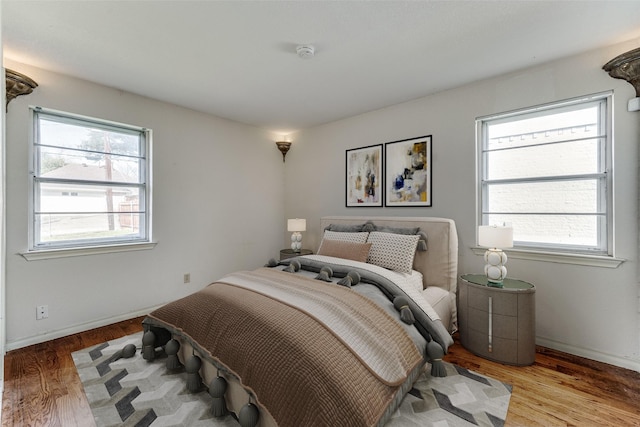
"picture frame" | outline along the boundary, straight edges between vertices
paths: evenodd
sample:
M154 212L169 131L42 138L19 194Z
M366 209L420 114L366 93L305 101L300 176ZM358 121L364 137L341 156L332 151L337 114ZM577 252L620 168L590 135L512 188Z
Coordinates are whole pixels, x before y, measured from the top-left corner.
M401 207L432 206L432 135L427 135L419 137L389 142L384 144L385 172L385 207Z
M346 150L346 186L345 190L346 202L346 207L383 207L383 156L383 148L382 144L378 144L364 147Z

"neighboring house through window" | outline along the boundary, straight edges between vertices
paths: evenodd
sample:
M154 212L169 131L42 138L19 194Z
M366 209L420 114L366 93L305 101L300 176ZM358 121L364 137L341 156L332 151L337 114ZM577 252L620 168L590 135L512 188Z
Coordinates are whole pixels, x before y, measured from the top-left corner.
M516 249L613 256L612 121L612 93L604 93L477 119L479 190L479 225L489 225L510 223L514 230L514 245Z
M151 237L150 222L150 131L144 128L96 119L36 107L32 109L33 123L32 164L30 174L30 251L48 249L114 245L149 242Z

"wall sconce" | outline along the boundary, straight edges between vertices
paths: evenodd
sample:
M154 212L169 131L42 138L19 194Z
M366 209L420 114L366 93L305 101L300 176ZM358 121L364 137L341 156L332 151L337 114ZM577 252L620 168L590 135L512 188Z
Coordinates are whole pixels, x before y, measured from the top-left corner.
M610 61L603 66L603 69L613 78L624 79L634 87L636 93L636 97L629 100L628 103L628 112L640 111L640 48L637 48L620 55Z
M33 80L25 75L9 69L5 69L6 93L6 109L8 112L8 103L18 96L30 94L39 85Z
M509 226L480 226L478 236L478 245L490 248L484 253L484 258L486 263L484 271L488 281L488 286L497 287L503 287L503 280L507 275L507 270L505 266L507 262L507 256L500 248L509 248L513 246L513 228Z
M278 148L281 152L283 156L283 162L285 162L285 157L291 146L291 142L287 141L277 141L275 142Z
M306 219L294 218L296 219L288 219L287 228L288 231L293 232L291 236L291 249L297 253L301 251L302 245L302 237L301 232L306 230Z

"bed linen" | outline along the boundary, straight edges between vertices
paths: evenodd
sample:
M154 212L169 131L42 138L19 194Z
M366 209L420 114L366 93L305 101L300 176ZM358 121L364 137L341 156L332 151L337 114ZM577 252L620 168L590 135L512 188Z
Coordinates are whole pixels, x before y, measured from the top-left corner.
M245 387L280 426L325 425L372 426L383 422L388 413L387 409L413 378L424 362L423 341L403 332L403 325L371 299L345 287L276 269L263 268L254 271L234 273L198 292L154 311L144 322L148 326L162 327L197 344L204 356L222 369L239 378ZM286 367L286 375L273 367Z
M423 294L438 313L445 328L452 334L457 330L457 316L456 301L458 274L458 241L457 230L455 222L449 218L427 217L394 217L372 216L327 216L321 218L320 225L321 235L328 229L337 230L345 232L363 230L369 222L375 225L374 229L390 231L407 230L416 230L420 236L419 245L414 257L413 270L420 272L423 277ZM311 240L312 236L306 236L307 241ZM318 235L317 240L321 240Z
M447 329L442 322L440 316L424 296L423 291L417 290L414 276L393 271L371 264L320 255L309 255L285 260L279 264L289 265L294 260L300 264L302 275L306 271L313 275L327 265L332 271L332 282L338 282L350 272L355 271L360 275L360 283L351 288L356 292L364 288L360 285L366 283L376 286L386 297L386 301L378 301L382 306L393 307L393 299L398 296L405 296L409 305L416 319L415 326L427 341L433 339L440 344L445 353L449 346L453 344L453 340Z
M332 226L340 232L348 232L352 227L360 229L363 223L373 221L378 229L390 231L410 228L419 230L420 237L411 273L382 272L382 276L392 281L402 278L402 285L385 290L384 286L370 281L367 273L361 275L365 279L348 289L337 290L358 294L377 304L400 329L393 336L404 335L412 341L422 360L412 369L408 369L393 382L388 378L381 380L373 367L360 363L361 357L340 339L341 347L359 361L359 368L334 368L320 374L322 363L310 362L309 354L332 358L334 344L328 346L315 339L303 345L294 345L296 354L306 348L304 363L299 357L287 358L287 352L258 366L246 360L241 363L239 357L226 355L223 361L219 353L234 350L208 349L202 345L203 338L195 339L187 328L180 325L187 310L182 310L171 319L161 319L158 310L144 320L145 333L164 331L170 334L160 333L161 339L153 345L163 346L171 338L180 344L178 354L183 364L200 355L204 363L199 371L205 385L211 385L216 377L226 378L228 385L225 394L227 407L237 415L253 402L259 409L258 427L270 427L280 425L385 425L424 368L424 362L432 361L432 372L438 361L427 353L436 346L441 356L452 341L450 335L456 328L455 296L457 281L457 235L454 221L449 219L422 217L322 217L319 230ZM291 329L295 332L303 331L302 321L293 320L289 314L293 310L299 312L305 311L291 306L289 302L280 302L285 308L254 309L263 306L261 302L266 296L258 293L251 297L238 296L241 310L226 302L213 311L209 305L208 312L235 313L240 315L228 326L220 326L217 321L194 315L205 332L216 328L254 334L251 338L234 342L250 342L254 346L242 354L266 360L276 350L268 346L282 347L293 345L290 339L265 339L257 318L280 317L281 326L266 329ZM357 395L366 397L363 401L347 403L350 408L343 415L345 401L329 403L328 397L309 399L314 401L310 411L302 411L308 418L291 421L290 414L273 416L272 412L291 410L286 408L298 405L298 399L305 394L312 395L310 390L326 392L341 387L352 387L360 383L361 379L345 382L342 373L351 372L368 372L382 388L372 400L370 393L363 393L359 387L338 394L345 396ZM333 277L325 283L317 279L323 266L315 265L309 269L301 268L295 276L307 276L305 280L313 282L313 287L326 286L332 289L341 289L337 282L344 273L341 268L351 270L354 266L331 266ZM257 392L258 388L291 377L290 365L308 372L303 376L295 376L294 385L280 386L285 390L295 390L292 401L281 393L274 393L283 402L274 404L272 390ZM411 324L400 321L398 310L390 300L399 293L411 294L411 311L418 313L418 320ZM290 267L287 263L276 263L267 269L271 274L284 275L278 281L292 277L291 273L280 271ZM344 260L331 260L311 255L312 262L344 264ZM258 380L265 373L272 376L269 380ZM256 385L247 381L250 376L257 381ZM220 286L236 286L231 284L219 281ZM196 292L194 299L206 300ZM307 336L316 337L317 333L303 333ZM221 295L213 300L226 301ZM226 365L227 361L234 366L235 370ZM318 408L324 411L322 416L317 413ZM235 287L234 294L243 287ZM319 329L327 331L326 324Z

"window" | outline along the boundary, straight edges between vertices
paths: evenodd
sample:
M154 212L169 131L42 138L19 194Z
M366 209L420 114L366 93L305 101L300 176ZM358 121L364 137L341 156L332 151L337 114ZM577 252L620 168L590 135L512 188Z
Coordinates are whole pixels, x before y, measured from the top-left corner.
M30 251L49 249L74 248L150 242L150 133L148 129L69 114L37 107L32 109L33 119L32 168L30 174Z
M479 154L479 224L485 225L509 223L514 227L514 248L521 249L613 256L612 151L612 93L607 93L476 119Z

